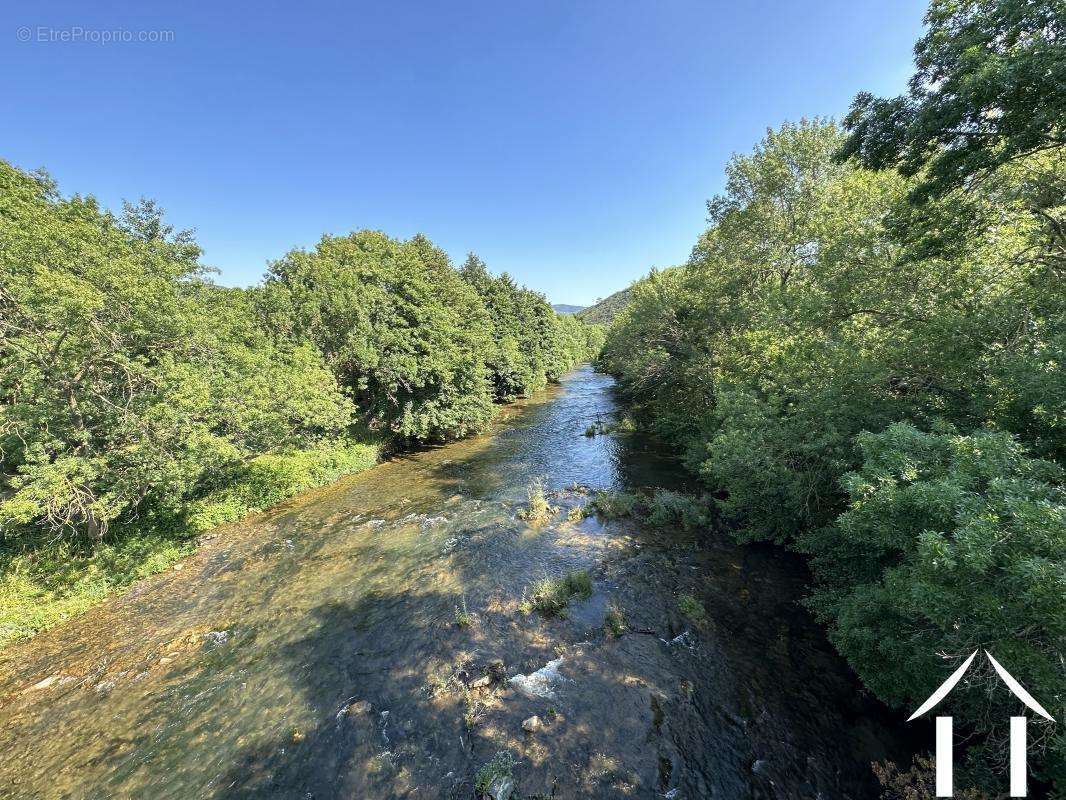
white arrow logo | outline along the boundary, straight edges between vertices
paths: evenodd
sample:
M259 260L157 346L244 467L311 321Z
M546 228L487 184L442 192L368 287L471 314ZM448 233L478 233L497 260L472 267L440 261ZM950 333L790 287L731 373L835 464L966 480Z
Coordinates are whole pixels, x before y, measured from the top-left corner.
M936 775L936 797L953 797L953 717L940 715L936 719L936 744L935 753ZM1016 716L1010 718L1010 797L1027 797L1027 773L1026 754L1027 746L1026 717ZM933 708L950 693L968 670L979 651L975 650L907 720L914 720ZM986 649L985 654L997 673L1012 693L1030 709L1050 721L1055 720L1014 677L1009 674Z

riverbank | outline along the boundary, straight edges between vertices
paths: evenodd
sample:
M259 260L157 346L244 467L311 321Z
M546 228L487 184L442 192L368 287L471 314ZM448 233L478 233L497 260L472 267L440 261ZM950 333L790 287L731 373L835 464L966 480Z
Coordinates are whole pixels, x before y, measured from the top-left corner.
M300 493L372 467L380 460L381 448L377 443L351 441L318 448L260 456L243 465L226 485L191 503L186 513L177 519L150 518L115 527L104 541L96 544L58 539L53 532L43 532L38 539L19 538L9 549L0 549L0 649L55 626L133 586L138 581L169 568L196 548L216 528L277 504Z

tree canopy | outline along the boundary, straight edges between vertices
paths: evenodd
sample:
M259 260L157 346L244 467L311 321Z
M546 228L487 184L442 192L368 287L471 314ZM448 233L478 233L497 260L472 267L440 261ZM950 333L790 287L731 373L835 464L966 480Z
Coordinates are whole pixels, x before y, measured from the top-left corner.
M923 176L914 186L915 198L939 196L996 167L1035 152L1066 146L1066 6L1059 0L933 0L925 17L927 31L914 47L916 69L907 95L885 100L864 92L857 96L845 123L851 133L842 150L842 157L857 156L863 165L875 169L897 167L904 176Z

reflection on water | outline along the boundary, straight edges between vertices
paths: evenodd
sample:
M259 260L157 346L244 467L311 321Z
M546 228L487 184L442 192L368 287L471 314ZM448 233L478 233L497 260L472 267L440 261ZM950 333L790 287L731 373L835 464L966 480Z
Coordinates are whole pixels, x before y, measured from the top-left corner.
M873 793L869 761L904 751L884 711L861 696L854 681L797 603L805 576L801 563L780 551L646 531L631 521L566 523L564 509L584 501L578 492L560 492L561 512L550 525L529 527L514 517L530 479L539 475L552 490L580 484L622 488L682 483L668 456L637 437L583 436L587 424L615 412L610 379L585 368L529 402L508 408L492 434L405 456L229 528L180 566L67 625L3 652L0 682L0 797L299 798L472 797L474 772L501 749L513 753L519 792L564 797L867 797ZM592 572L595 593L560 620L524 614L518 608L524 589L536 578L579 568ZM495 678L477 683L501 659L504 675L528 674L561 657L552 699L528 695ZM703 625L690 624L676 608L681 591L697 595L709 614ZM616 639L603 633L608 608L621 610L629 631ZM536 714L541 728L524 733L521 722ZM461 608L470 612L470 625L455 624Z

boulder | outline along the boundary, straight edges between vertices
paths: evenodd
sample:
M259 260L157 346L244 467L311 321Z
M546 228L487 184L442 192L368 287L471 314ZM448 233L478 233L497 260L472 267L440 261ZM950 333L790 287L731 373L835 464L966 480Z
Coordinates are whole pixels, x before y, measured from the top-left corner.
M541 726L541 721L539 717L535 715L523 721L522 725L522 729L528 733L536 732Z
M361 716L370 714L372 710L372 706L371 703L365 700L358 700L349 704L345 709L345 714L349 716Z

